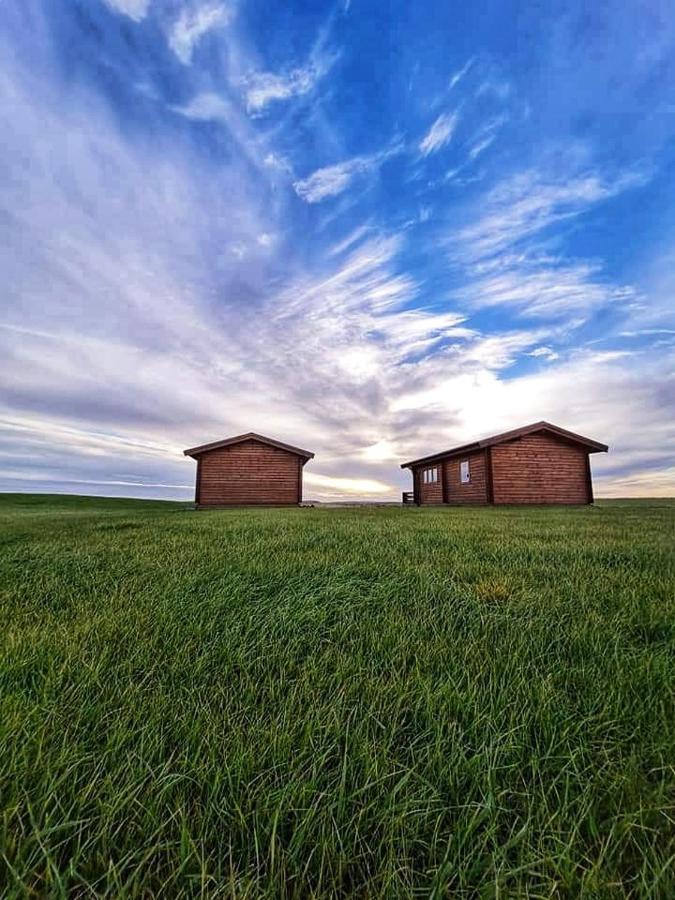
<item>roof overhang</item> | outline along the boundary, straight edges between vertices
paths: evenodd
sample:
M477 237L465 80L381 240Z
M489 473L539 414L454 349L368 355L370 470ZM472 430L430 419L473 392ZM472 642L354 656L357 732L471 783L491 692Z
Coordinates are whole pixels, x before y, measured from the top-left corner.
M194 447L184 450L184 455L195 458L205 453L247 441L254 441L279 449L289 452L300 457L306 462L314 457L314 453L252 432L244 434Z
M608 446L596 441L543 421L536 423L463 445L401 464L401 468L408 468L468 454L484 448L515 440L527 435L542 431L548 432L566 441L584 446L589 453L596 452L608 452Z

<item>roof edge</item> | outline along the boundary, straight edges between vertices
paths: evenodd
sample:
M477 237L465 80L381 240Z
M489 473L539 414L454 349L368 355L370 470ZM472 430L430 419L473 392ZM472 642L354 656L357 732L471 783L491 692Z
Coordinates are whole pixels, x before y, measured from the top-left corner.
M608 445L567 430L543 420L535 423L482 439L409 461L400 465L402 469L426 463L430 463L454 456L507 442L538 431L548 431L574 443L581 444L588 448L589 452L608 452Z
M186 456L195 457L207 452L225 447L234 445L249 440L254 440L267 445L286 451L303 458L307 461L315 457L314 453L253 432L249 432L244 434L221 440L216 441L186 449L182 452Z

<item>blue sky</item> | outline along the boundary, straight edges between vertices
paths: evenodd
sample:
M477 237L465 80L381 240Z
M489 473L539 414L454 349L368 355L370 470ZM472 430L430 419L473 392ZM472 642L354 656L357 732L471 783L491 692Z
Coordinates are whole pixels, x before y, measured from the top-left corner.
M5 0L0 21L0 263L3 279L0 349L0 489L191 498L195 462L181 457L182 448L253 429L316 452L305 473L306 494L318 498L395 498L409 483L399 461L543 418L610 444L610 453L592 458L599 496L675 495L675 189L675 18L667 2L523 3L380 2L376 0L274 4L243 0Z

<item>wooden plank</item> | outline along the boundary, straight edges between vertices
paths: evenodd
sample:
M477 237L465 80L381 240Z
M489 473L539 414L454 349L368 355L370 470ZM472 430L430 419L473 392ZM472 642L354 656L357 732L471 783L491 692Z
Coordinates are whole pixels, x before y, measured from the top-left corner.
M485 451L485 466L486 488L486 495L487 503L493 505L494 503L493 469L492 462L492 452L491 447L487 447Z
M573 445L552 435L540 433L522 436L516 443L503 444L491 447L494 503L503 504L583 504L588 502L588 477L586 469L588 454L585 448Z
M200 507L226 505L296 505L300 501L302 489L302 460L294 453L252 440L206 451L198 457L199 492L198 503Z
M475 450L460 457L450 459L446 461L446 470L448 503L452 505L481 505L487 502L485 450ZM461 483L460 470L461 462L467 460L469 463L470 482L466 483Z

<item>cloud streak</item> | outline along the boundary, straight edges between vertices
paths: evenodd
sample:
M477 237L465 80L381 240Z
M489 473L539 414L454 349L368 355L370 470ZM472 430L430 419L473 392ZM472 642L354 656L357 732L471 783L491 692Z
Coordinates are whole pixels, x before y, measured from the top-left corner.
M359 177L370 175L376 172L383 163L401 151L401 145L394 145L393 147L375 154L355 157L336 164L321 168L312 173L306 178L295 181L293 186L299 197L308 203L313 204L338 195L344 191Z
M457 127L459 120L459 116L457 112L445 112L438 116L423 139L419 142L419 149L424 157L437 152L449 143Z
M171 27L168 38L169 45L179 60L185 65L190 65L195 47L204 35L217 28L222 28L229 24L233 17L233 11L231 6L217 3L194 7L189 6L183 9Z
M474 258L478 259L488 257L544 230L556 223L581 215L594 205L609 199L628 189L645 185L650 174L643 171L629 172L612 180L604 179L596 173L588 172L580 175L566 169L557 177L532 168L503 180L481 201L484 210L478 222L463 229L459 236L465 245L471 245Z
M260 113L271 103L288 100L294 97L302 97L312 92L320 81L326 76L339 57L338 54L325 54L315 53L306 65L294 68L285 73L253 72L243 80L247 110L251 113Z
M474 307L510 307L524 315L548 318L589 312L605 306L624 306L637 300L638 294L632 285L613 283L605 277L601 262L576 259L568 254L553 255L547 250L546 237L553 226L582 216L595 206L625 191L645 183L647 176L643 173L627 173L611 181L591 172L556 177L536 170L529 170L500 181L480 202L476 218L450 237L451 258L464 267L468 277L465 286L459 289L458 296Z
M452 90L465 76L474 64L475 57L471 57L464 65L451 76L449 83L449 89Z
M152 0L102 0L106 5L114 11L127 16L136 22L142 21L147 14Z

